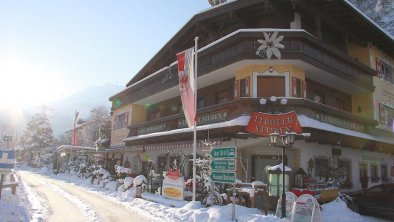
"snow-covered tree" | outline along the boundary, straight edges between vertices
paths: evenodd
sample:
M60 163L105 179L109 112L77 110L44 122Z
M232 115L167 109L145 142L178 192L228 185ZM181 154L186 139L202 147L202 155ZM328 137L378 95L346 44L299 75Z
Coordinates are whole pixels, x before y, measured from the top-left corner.
M96 147L96 145L99 147L109 145L109 141L111 133L111 124L109 112L108 108L103 106L98 106L100 107L93 108L90 113L89 117L83 121L79 121L77 124L77 131L78 145L83 146ZM71 141L73 131L70 129L70 133L64 137L64 141Z
M53 135L53 131L50 124L49 120L45 113L39 113L34 115L27 125L27 127L25 130L21 139L22 144L33 150L40 150L48 147L52 145L54 140Z
M39 113L34 115L28 123L26 128L21 138L21 144L26 147L30 159L32 164L37 166L41 166L49 164L52 160L53 152L54 150L52 146L54 140L53 136L53 132L48 118L45 113Z
M390 0L350 0L350 2L354 5L371 19L377 23L382 28L393 36L394 36L394 1Z

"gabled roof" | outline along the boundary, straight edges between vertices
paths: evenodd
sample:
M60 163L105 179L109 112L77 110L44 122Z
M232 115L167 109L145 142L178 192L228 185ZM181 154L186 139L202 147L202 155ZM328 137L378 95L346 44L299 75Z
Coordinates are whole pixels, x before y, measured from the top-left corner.
M256 6L265 7L266 1L258 0L235 0L222 4L218 5L207 10L202 11L196 14L168 41L132 79L125 85L127 87L173 62L176 58L176 53L193 46L193 40L203 28L201 25L202 22L215 19L227 14L242 10L247 10ZM390 56L394 56L394 38L385 31L354 6L346 0L314 1L316 0L300 0L296 1L300 8L312 5L322 12L328 15L337 23L353 34L368 42L371 42L385 52ZM276 3L284 6L282 7L290 7L294 1L290 0L276 0ZM248 13L238 13L237 16L244 16Z

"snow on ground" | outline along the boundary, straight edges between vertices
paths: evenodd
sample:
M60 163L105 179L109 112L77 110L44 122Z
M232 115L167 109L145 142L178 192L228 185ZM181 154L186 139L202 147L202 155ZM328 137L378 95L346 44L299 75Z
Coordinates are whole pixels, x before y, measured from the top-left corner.
M155 221L197 221L220 222L227 222L232 220L232 205L216 206L205 208L198 202L193 202L169 200L161 196L147 193L142 194L145 199L138 198L134 198L135 192L134 187L124 192L115 190L115 182L110 182L103 189L102 185L92 185L90 179L82 179L76 176L63 174L53 175L49 169L43 168L44 169L34 171L54 178L59 179L83 188L88 192L92 192L96 194L120 203L127 208ZM1 222L4 214L5 221L20 221L18 220L12 220L15 214L24 221L41 221L46 217L47 205L44 201L20 180L21 184L18 188L18 196L12 196L9 189L3 190L3 196L0 204ZM364 216L350 210L340 198L332 202L322 205L322 222L383 222L385 220ZM239 221L266 222L286 222L291 221L288 219L280 219L271 214L267 216L263 215L260 210L245 207L236 205L236 217ZM79 202L75 197L68 197L68 193L60 190L52 185L48 185L48 188L55 190L73 201ZM94 222L100 220L92 210L87 208L85 211ZM84 207L83 203L77 203L79 205ZM26 168L24 170L34 170ZM23 196L27 196L24 200Z

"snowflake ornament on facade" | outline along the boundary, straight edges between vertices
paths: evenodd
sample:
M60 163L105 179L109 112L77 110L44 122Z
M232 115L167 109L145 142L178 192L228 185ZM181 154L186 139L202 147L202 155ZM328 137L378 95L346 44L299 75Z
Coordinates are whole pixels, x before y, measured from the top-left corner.
M276 31L270 35L268 33L264 32L263 32L265 40L260 39L256 41L261 44L257 49L255 54L263 58L271 59L272 55L274 55L279 59L281 59L281 54L279 50L280 49L284 49L284 45L280 44L280 41L282 41L284 37L282 36L278 36L278 31Z

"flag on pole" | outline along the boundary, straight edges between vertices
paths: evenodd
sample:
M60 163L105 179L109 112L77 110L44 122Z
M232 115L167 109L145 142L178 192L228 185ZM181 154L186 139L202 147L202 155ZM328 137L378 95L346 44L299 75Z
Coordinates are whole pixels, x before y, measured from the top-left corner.
M196 116L196 110L195 97L194 99L195 94L194 83L195 79L194 74L194 48L190 48L177 54L178 66L179 87L180 91L181 99L185 117L188 127L192 127L194 124Z
M74 125L73 132L73 145L77 145L77 136L76 125L78 120L79 112L75 111Z

